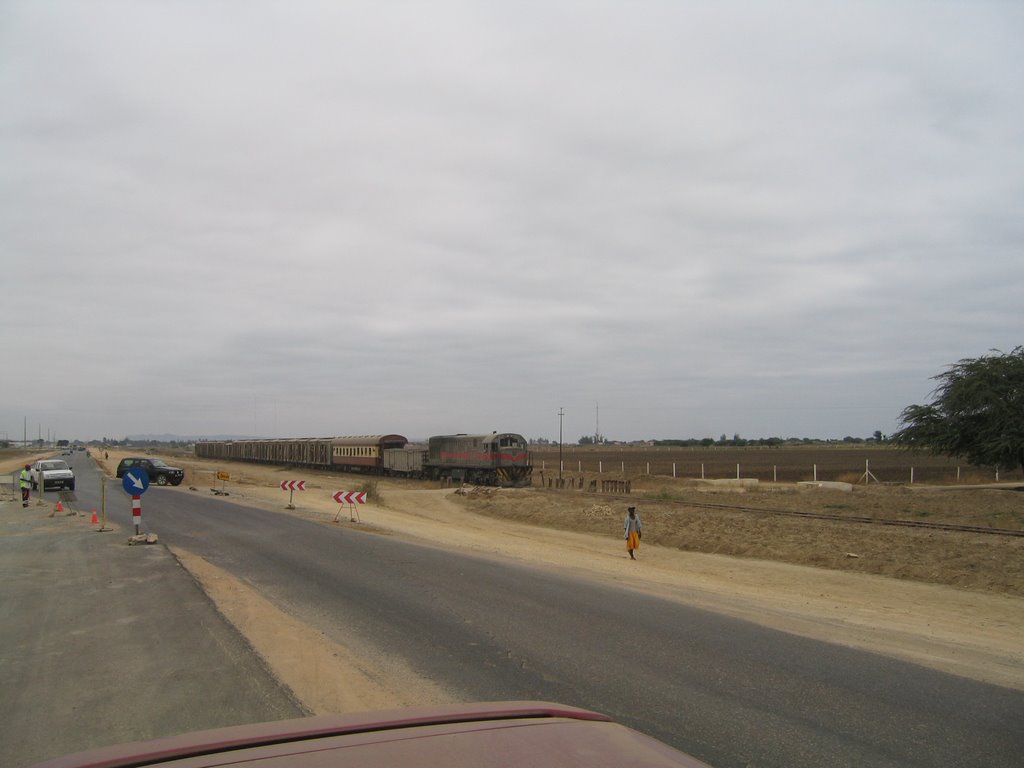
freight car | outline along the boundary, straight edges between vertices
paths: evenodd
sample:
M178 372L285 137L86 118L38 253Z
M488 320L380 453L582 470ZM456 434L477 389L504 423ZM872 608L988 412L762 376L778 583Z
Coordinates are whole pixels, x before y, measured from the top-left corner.
M396 434L340 437L219 441L202 441L195 444L197 457L296 466L383 475L423 478L493 485L520 486L529 485L532 471L526 440L519 434L494 432L486 435L468 435L464 434L430 437L426 448L410 444L404 436Z
M196 443L195 449L196 455L202 458L221 459L358 472L380 473L383 465L382 458L385 451L405 447L409 442L403 435L382 435L311 438L265 439L222 441L204 441Z

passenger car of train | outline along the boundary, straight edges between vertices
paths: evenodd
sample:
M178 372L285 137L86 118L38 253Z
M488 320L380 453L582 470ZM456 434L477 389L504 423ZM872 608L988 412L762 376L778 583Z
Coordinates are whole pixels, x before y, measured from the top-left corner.
M524 486L530 483L532 468L526 440L519 434L494 432L487 434L459 434L430 437L426 447L410 443L404 436L396 434L315 438L238 440L230 441L202 441L195 444L196 455L201 458L230 460L327 469L350 472L456 481L483 485Z

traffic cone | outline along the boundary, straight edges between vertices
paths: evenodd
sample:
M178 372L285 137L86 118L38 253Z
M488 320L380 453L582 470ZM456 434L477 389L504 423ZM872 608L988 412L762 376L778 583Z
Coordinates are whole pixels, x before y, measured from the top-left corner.
M55 511L59 513L63 513L64 509L63 508L62 501L58 501L56 506Z
M91 518L90 524L94 525L99 523L98 517L96 509L92 509Z

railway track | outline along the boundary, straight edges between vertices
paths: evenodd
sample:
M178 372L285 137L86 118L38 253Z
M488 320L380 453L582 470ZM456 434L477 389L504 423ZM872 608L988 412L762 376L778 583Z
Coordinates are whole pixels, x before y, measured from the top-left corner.
M657 500L674 505L728 511L735 511L851 523L862 524L883 525L966 533L975 533L1014 537L1024 537L1024 530L996 528L982 526L960 525L921 521L877 518L862 516L849 516L824 513L796 511L702 502L666 500ZM635 501L635 497L620 496L624 502Z

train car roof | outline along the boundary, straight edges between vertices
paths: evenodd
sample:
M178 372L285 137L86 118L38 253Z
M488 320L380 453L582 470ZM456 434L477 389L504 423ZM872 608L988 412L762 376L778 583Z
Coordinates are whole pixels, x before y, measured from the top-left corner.
M403 435L393 434L383 434L381 435L347 436L341 436L333 438L333 443L339 445L375 445L384 442L396 442L400 441L404 444L409 442Z
M430 440L439 439L464 438L470 439L489 440L499 437L511 437L520 438L525 442L525 438L521 435L517 433L503 432L501 433L495 432L490 433L474 434L460 433L448 435L431 436Z
M232 440L227 442L250 443L248 442L270 443L293 442L328 441L335 439L331 437L301 437L299 438L259 438Z

